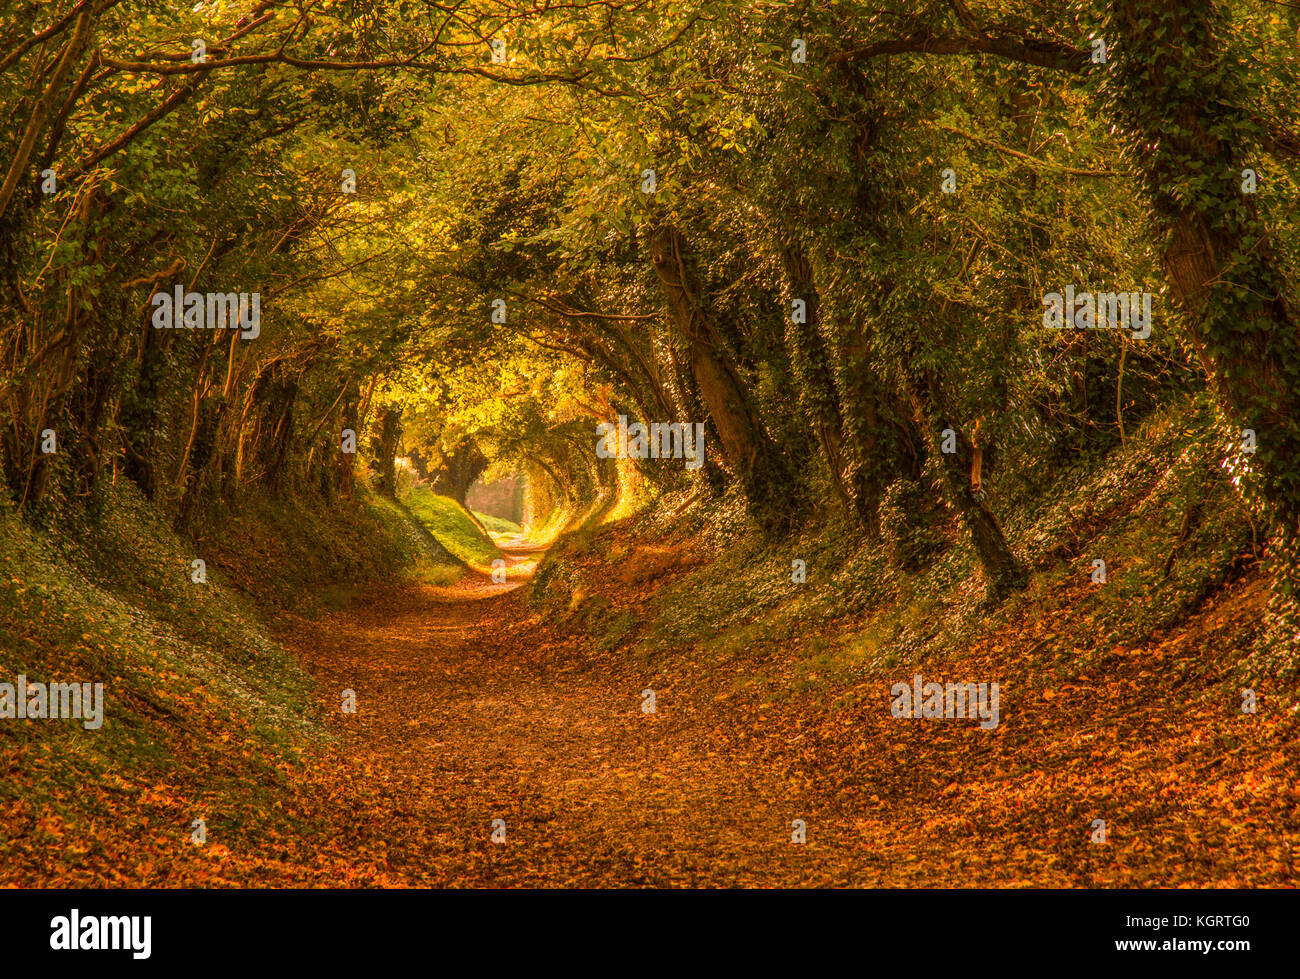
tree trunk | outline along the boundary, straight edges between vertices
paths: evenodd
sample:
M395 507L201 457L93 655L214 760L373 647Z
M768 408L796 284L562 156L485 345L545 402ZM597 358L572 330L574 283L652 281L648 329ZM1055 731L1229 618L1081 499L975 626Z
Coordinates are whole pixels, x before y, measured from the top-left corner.
M468 490L487 467L488 461L475 442L466 442L457 447L453 453L445 457L442 468L436 477L433 485L434 491L450 497L465 507Z
M717 429L726 458L740 480L753 517L769 533L783 533L797 508L794 482L776 448L764 430L753 405L722 350L710 311L703 304L700 286L689 266L689 246L681 234L671 226L650 234L650 255L666 294L671 319L687 346L688 362L703 401Z
M345 394L341 412L341 424L331 440L331 448L336 457L335 470L335 485L337 494L346 499L351 499L354 493L355 483L355 453L346 453L342 451L342 433L346 431L356 433L360 423L360 403L361 397L359 386L354 384Z
M395 454L401 427L401 409L393 407L387 407L382 415L379 427L379 433L376 443L376 454L380 473L379 492L390 499L396 499L396 483Z
M871 539L879 538L878 493L872 494L860 478L864 473L862 466L852 459L853 449L845 444L845 425L826 350L820 335L820 304L811 264L800 248L791 245L781 253L792 299L802 299L806 305L804 323L797 323L789 310L786 316L786 343L802 409L808 418L821 448L829 473L832 488L849 518L866 529ZM874 406L870 406L873 418L868 419L869 427L874 428Z
M1244 76L1248 63L1237 57L1227 14L1217 2L1171 3L1166 0L1114 0L1111 17L1125 37L1113 76L1119 103L1144 170L1145 190L1168 231L1163 254L1175 307L1180 312L1220 402L1237 426L1255 430L1258 449L1251 461L1256 488L1271 509L1276 580L1272 609L1280 631L1291 633L1300 627L1300 382L1300 327L1286 297L1286 285L1272 239L1252 196L1242 192L1243 169L1256 164L1268 136L1252 108L1259 96Z
M911 392L919 415L927 422L932 444L943 469L945 486L950 502L969 531L978 558L988 581L988 597L995 600L1010 590L1020 590L1028 585L1028 576L1025 566L1013 552L995 516L985 500L983 492L975 492L969 478L974 468L974 449L970 440L958 425L946 401L939 382L931 372L923 371L912 381ZM948 453L942 451L945 429L954 432L956 452Z

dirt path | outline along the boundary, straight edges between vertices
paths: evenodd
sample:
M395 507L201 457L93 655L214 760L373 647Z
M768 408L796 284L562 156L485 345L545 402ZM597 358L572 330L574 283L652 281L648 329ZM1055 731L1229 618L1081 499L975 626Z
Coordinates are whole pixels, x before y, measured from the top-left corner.
M807 851L790 843L792 813L767 801L774 784L751 760L725 756L714 748L703 725L641 712L641 689L575 666L572 645L532 621L516 579L501 586L474 574L454 587L399 590L307 626L289 640L327 698L338 700L344 688L357 691L358 713L340 716L341 745L331 756L335 768L317 773L335 805L330 832L386 875L386 883L487 885L814 883ZM505 843L491 842L495 819L505 820ZM536 555L515 548L511 564Z
M597 655L533 615L518 584L537 552L512 548L512 580L502 585L475 574L454 587L395 590L300 628L285 640L316 679L323 702L337 704L344 688L357 691L358 713L335 715L339 739L288 803L299 833L263 866L267 881L336 885L531 886L1141 886L1152 881L1276 886L1293 878L1292 855L1275 834L1290 823L1282 719L1251 725L1207 699L1201 715L1164 696L1157 676L1205 666L1199 645L1177 639L1165 650L1110 661L1040 694L1005 647L972 649L948 667L957 676L1003 676L1011 705L996 736L973 738L962 726L900 722L889 716L886 681L863 681L877 694L838 712L816 700L763 704L728 699L722 679L685 664L641 666L617 654ZM1098 812L1106 816L1110 834L1103 848L1089 838ZM656 713L643 713L641 691L649 682L659 686ZM1242 749L1226 763L1218 744L1230 735ZM806 821L806 843L790 840L795 819ZM505 842L493 843L494 820L505 820Z
M1263 607L1263 587L1220 595L1183 628L1143 648L1119 647L1085 664L1029 655L1050 622L1029 621L937 660L864 675L855 684L794 692L778 670L800 652L769 642L766 653L644 643L605 653L534 615L520 586L538 552L514 547L506 584L474 573L452 588L396 588L322 618L286 622L279 638L311 675L334 737L303 747L277 724L211 727L230 769L180 768L172 782L146 771L136 784L88 785L95 806L8 807L0 882L134 886L927 886L1293 886L1300 875L1299 707L1266 689L1259 713L1242 713L1231 685L1235 621ZM1000 724L987 733L970 723L893 717L890 684L913 669L940 678L997 677L1002 692ZM736 683L765 671L785 684L778 696ZM196 816L209 824L203 846L191 837ZM646 687L656 690L657 712L640 710ZM357 713L340 711L344 690L356 692ZM791 842L794 819L806 823L806 843ZM627 615L645 614L639 597L623 605ZM176 744L205 735L179 726ZM505 840L493 843L494 820L504 820ZM584 580L615 574L594 563Z

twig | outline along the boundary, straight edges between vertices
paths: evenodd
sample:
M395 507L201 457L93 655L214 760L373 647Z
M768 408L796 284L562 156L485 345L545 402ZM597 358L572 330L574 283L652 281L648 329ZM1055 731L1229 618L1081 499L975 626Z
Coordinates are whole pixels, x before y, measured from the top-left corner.
M1087 170L1069 167L1045 161L1027 154L1002 145L986 138L974 135L954 127L939 124L937 128L985 145L1007 155L1018 158L1035 165L1077 176L1098 177L1109 177L1118 175L1116 171L1104 170Z

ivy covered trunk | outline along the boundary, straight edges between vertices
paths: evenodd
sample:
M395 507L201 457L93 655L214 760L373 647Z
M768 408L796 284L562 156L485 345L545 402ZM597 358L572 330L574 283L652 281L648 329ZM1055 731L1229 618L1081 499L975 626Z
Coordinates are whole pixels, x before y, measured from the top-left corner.
M701 286L690 266L689 244L677 229L665 228L651 235L651 257L666 295L670 317L688 347L688 362L701 396L718 431L727 460L740 481L753 516L765 530L777 534L787 529L795 509L795 483L775 445L771 442L750 399L722 349L711 316L702 299Z
M1022 589L1028 585L1028 571L1012 549L983 492L977 490L972 481L974 469L974 445L957 423L938 380L929 371L921 371L911 380L912 392L918 415L927 423L932 444L941 467L948 499L968 531L977 557L986 576L988 598L995 599L1009 591ZM955 451L944 452L944 441L950 441Z
M785 339L792 370L792 378L827 467L831 488L850 519L865 528L873 539L879 537L880 529L876 509L877 500L853 485L854 476L861 473L844 438L845 425L833 380L828 353L820 335L820 298L816 289L812 265L802 249L792 246L783 250L782 259L792 300L802 301L804 307L797 316L792 308L786 319Z
M1114 75L1113 97L1131 129L1133 151L1141 163L1145 191L1166 232L1163 253L1174 309L1180 316L1229 421L1232 448L1241 446L1246 428L1254 431L1258 450L1245 463L1251 474L1243 485L1264 504L1272 519L1271 555L1275 564L1274 625L1290 634L1300 629L1300 331L1273 241L1251 193L1251 173L1269 136L1253 109L1257 95L1245 76L1246 62L1235 49L1225 8L1214 2L1171 4L1162 0L1117 0L1111 14L1124 39Z
M401 428L401 408L387 407L381 416L375 454L380 476L378 489L381 494L391 499L396 499L396 479L395 456Z

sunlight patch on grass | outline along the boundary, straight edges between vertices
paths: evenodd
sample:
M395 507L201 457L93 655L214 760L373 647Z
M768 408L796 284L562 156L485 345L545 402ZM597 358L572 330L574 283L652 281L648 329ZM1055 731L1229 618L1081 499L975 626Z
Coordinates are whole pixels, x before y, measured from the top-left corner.
M490 566L492 561L503 556L495 544L476 524L468 511L454 499L436 494L423 487L415 487L403 502L416 517L449 553L465 563L480 567Z
M524 535L524 530L520 525L506 519L472 510L474 516L494 540L500 538L518 537Z

